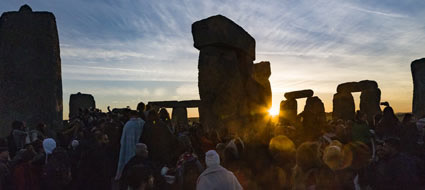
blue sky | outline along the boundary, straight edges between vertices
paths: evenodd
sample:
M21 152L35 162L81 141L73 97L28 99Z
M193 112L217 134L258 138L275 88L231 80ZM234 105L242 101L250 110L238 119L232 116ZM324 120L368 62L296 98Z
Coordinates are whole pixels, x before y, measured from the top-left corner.
M34 11L49 11L55 14L59 32L61 52L64 101L64 115L68 114L69 94L79 92L94 94L99 109L106 110L106 106L119 107L129 106L135 108L138 101L198 99L197 80L197 61L199 52L194 48L191 33L191 24L196 21L214 15L221 14L231 19L240 25L256 39L257 62L270 60L272 69L271 83L273 94L273 104L276 108L286 91L311 88L324 101L327 111L332 111L332 97L339 83L366 79L377 80L382 91L382 100L391 102L396 111L402 112L411 111L412 91L412 81L410 71L410 62L425 56L425 1L419 0L379 0L374 1L362 0L279 0L273 1L225 0L179 1L142 0L0 0L0 12L19 10L20 5L28 3ZM359 94L354 94L358 104ZM300 108L304 104L299 100Z

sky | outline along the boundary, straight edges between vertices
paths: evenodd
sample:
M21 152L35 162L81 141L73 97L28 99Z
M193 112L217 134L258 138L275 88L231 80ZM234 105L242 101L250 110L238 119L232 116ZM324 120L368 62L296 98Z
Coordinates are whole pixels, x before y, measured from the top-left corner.
M264 0L260 1L248 0L176 0L172 1L154 0L0 0L0 12L17 11L22 4L29 4L34 11L49 11L55 14L59 34L62 68L64 118L67 118L69 98L70 94L79 92L92 94L95 98L97 107L105 111L107 106L136 108L138 102L199 99L197 83L197 68L199 51L193 47L193 39L191 33L191 23L218 14L226 16L241 26L256 39L256 62L270 61L272 73L270 79L273 95L273 109L278 109L280 101L284 99L284 92L311 88L323 101L327 112L332 112L332 98L339 83L369 79L377 81L382 92L381 101L389 101L396 112L411 112L413 85L410 70L410 64L413 60L425 57L425 1L421 0L283 0ZM355 101L359 104L359 93L354 93ZM305 101L301 99L298 104L301 111ZM192 109L188 115L197 116Z

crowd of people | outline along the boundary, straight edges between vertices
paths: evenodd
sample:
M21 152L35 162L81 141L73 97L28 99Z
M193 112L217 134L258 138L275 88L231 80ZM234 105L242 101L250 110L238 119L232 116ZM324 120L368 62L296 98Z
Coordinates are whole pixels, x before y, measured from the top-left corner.
M321 122L316 122L314 128L308 128L301 113L298 120L291 122L281 120L277 122L270 120L266 126L259 126L251 136L244 134L229 134L224 136L216 131L206 130L197 122L177 123L171 120L168 111L140 103L135 111L128 108L108 110L106 114L96 109L79 110L79 114L65 122L63 128L54 130L42 123L34 127L27 127L24 122L15 121L11 124L12 129L8 137L0 140L0 189L35 190L41 189L64 190L80 189L95 190L120 189L124 190L159 189L302 189L425 189L425 167L424 134L425 118L416 118L411 114L406 114L400 123L389 104L369 122L367 114L357 111L355 119L345 121L340 119Z

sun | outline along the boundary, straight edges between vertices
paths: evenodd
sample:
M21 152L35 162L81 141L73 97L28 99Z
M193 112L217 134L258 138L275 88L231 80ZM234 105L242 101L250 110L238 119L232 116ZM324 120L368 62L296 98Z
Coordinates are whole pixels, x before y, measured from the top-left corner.
M273 106L268 110L269 114L269 115L274 116L275 116L279 115L279 111L280 111L279 107L275 107Z

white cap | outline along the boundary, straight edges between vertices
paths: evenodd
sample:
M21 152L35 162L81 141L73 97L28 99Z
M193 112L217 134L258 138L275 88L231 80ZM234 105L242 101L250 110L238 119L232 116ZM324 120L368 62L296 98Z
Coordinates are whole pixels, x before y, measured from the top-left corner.
M210 151L206 152L205 156L205 160L207 167L213 166L215 165L219 165L220 163L220 158L218 154L215 150L208 150Z

